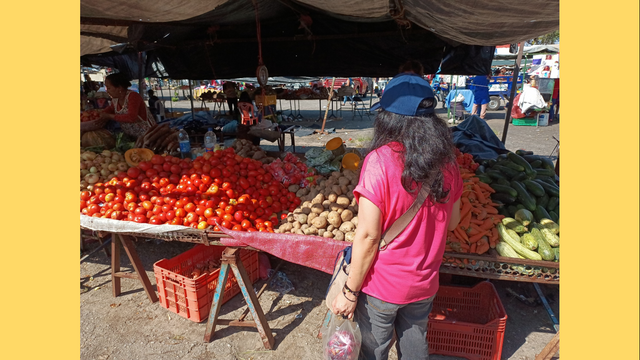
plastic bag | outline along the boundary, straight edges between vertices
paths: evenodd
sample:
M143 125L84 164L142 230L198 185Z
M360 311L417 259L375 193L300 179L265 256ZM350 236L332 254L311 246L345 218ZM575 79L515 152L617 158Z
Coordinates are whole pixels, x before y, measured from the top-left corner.
M356 360L359 355L362 338L360 328L356 322L331 314L331 319L328 327L322 330L324 360Z
M307 160L306 164L309 166L313 167L321 165L327 163L334 158L334 154L330 151L329 150L325 150L320 153L316 155L316 153L315 152L310 154L311 150L304 155Z

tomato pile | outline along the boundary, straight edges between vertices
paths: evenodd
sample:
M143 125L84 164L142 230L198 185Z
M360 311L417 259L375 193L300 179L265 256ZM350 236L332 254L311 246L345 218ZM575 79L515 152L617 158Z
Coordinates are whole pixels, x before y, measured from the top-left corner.
M212 153L207 153L193 160L167 156L154 155L149 162L142 162L107 182L94 184L92 191L81 191L81 213L85 215L140 223L182 225L204 230L212 225L214 230L219 231L218 225L237 231L263 231L272 232L279 219L278 213L293 211L300 203L300 199L286 188L262 167L262 162L236 155L232 147Z
M96 109L91 109L93 110L87 110L82 112L81 115L81 122L85 122L98 120L100 117L100 110Z
M455 151L457 164L462 168L469 170L472 172L475 172L479 165L479 164L473 161L473 156L470 154L461 152L456 147Z

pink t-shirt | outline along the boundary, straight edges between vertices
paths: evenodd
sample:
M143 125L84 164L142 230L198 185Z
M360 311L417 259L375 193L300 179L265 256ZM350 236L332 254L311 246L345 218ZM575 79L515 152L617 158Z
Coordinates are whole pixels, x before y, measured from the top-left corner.
M448 224L453 204L460 198L462 191L462 181L457 165L453 163L444 170L444 190L450 189L448 202L444 204L434 204L428 199L405 230L384 250L378 252L370 269L363 282L362 291L381 300L396 304L405 304L425 299L435 295L439 286L439 269L444 251ZM402 145L398 143L393 143L375 150L366 156L358 184L354 190L354 195L358 201L363 195L381 210L383 222L382 231L386 231L412 204L417 193L410 194L402 186L401 177L404 166L401 154L392 149L400 150Z

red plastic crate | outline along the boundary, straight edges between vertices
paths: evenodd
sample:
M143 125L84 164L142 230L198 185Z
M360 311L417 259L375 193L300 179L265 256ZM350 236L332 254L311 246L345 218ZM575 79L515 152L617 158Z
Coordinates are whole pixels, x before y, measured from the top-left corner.
M211 273L205 273L194 279L180 274L189 274L197 265L213 259L219 260L225 248L218 246L195 245L195 247L171 259L163 259L154 263L154 272L156 280L160 305L181 316L196 322L201 322L207 319L218 281L219 269ZM252 284L259 278L259 263L257 251L241 250L240 257ZM231 268L229 274L222 298L223 304L241 292Z
M482 282L471 288L441 286L434 300L433 307L428 325L427 337L430 354L436 354L461 357L472 360L500 360L502 351L507 316L501 301L494 286L488 282Z

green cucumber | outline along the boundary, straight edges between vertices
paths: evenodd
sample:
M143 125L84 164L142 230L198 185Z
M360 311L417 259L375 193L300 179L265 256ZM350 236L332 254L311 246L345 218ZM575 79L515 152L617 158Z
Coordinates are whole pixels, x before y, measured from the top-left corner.
M536 175L536 173L531 166L525 159L518 155L514 153L508 153L507 155L510 160L516 164L521 166L523 167L525 172L530 178L534 178Z
M541 168L542 164L543 164L541 160L537 160L535 161L534 161L530 163L532 167L533 168L535 169L533 170L538 170L536 169Z
M529 174L528 176L525 172L521 172L515 177L510 180L521 181L525 180L530 179Z
M551 196L555 197L559 197L559 187L554 185L552 185L542 180L537 180L537 179L533 181L535 181L542 186L547 194L551 197Z
M534 218L533 214L529 211L525 209L517 209L514 216L515 220L519 221L522 225L527 226L532 222L533 222Z
M509 180L505 179L500 179L496 180L496 183L502 185L510 186L510 184Z
M476 174L476 177L482 182L487 184L491 184L493 181L490 177L484 174Z
M524 168L523 167L508 160L500 164L501 165L517 171L519 172L523 172L524 170Z
M535 161L541 160L541 156L537 155L525 155L521 157L527 161L527 162L531 163Z
M553 250L555 257L555 261L559 261L559 248L553 248Z
M554 196L549 198L549 202L546 208L549 212L554 211L558 208L559 204L559 198Z
M552 220L557 223L559 223L559 215L554 211L549 211L549 215L551 216L551 220Z
M502 154L498 155L498 156L496 160L497 161L498 161L502 159L507 159L508 157L508 153L506 154Z
M488 168L489 168L496 164L497 161L494 159L490 159L486 161L485 160L484 166L485 164L485 171L487 167Z
M515 153L520 156L528 155L532 155L535 153L532 151L528 151L520 149L518 151L517 149Z
M496 182L496 184L492 184L491 187L498 193L502 193L507 194L515 198L518 194L516 190L509 186L497 184Z
M513 178L517 176L523 172L519 171L518 171L502 165L501 165L496 164L492 169L497 170L504 174L509 178Z
M520 204L516 204L517 209L526 209L524 205Z
M502 203L505 204L510 204L516 201L516 198L504 193L496 193L498 192L491 194L490 196L493 201L497 201Z
M548 209L548 205L550 198L545 192L543 196L539 197L537 197L537 202L536 200L537 205L544 207L546 209Z
M528 193L524 186L520 183L516 181L511 181L511 187L515 189L519 193L517 198L525 207L525 208L532 212L536 210L536 202L535 198Z
M545 190L544 189L541 185L536 182L532 180L523 180L522 182L523 184L530 193L537 197L541 197L545 194Z
M542 234L539 229L533 228L530 233L535 239L537 241L538 247L537 251L541 256L543 260L551 261L555 260L555 254L550 246L547 242Z
M519 237L515 231L506 228L501 222L496 225L501 240L505 242L514 249L515 252L524 257L531 260L542 260L542 258L539 254L528 249L521 244Z
M527 233L522 234L521 238L521 242L524 246L530 250L535 251L538 247L538 242L533 236L533 235L527 232Z
M537 174L537 176L548 176L550 177L555 176L555 171L551 169L535 169L534 172L535 170L534 178Z
M505 175L500 172L492 169L490 170L485 171L485 174L495 180L497 180L501 178L504 179L506 179Z
M555 172L555 165L554 165L552 160L548 158L544 157L541 157L540 160L541 160L543 164L543 168L551 170L554 170L554 174Z
M509 205L507 208L509 214L508 217L504 217L506 218L510 217L514 217L517 211L518 211L517 207L513 205Z
M506 207L504 206L502 206L498 208L498 214L506 217L510 215Z
M543 219L550 219L551 217L544 207L537 205L535 211L533 211L534 216L536 219L536 221L540 223L542 220Z

